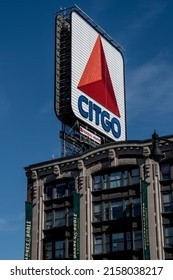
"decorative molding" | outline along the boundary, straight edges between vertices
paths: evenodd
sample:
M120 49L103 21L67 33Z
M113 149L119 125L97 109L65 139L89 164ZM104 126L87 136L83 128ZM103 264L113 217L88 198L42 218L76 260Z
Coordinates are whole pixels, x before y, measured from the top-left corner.
M122 159L118 159L118 165L136 165L137 163L137 159L135 158L126 158L128 159L120 158Z
M31 177L33 181L37 180L38 178L38 177L37 173L34 169L31 174Z
M145 158L149 158L149 157L151 153L149 147L143 147L143 155Z
M61 176L60 175L60 170L59 165L55 165L53 169L53 174L57 177Z

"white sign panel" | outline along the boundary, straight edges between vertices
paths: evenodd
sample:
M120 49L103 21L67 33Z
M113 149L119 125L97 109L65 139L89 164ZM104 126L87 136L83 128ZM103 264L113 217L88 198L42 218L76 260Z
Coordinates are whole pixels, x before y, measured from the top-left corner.
M124 61L121 53L101 35L84 19L77 12L72 12L72 82L71 95L72 109L76 117L84 123L112 139L116 141L126 140L125 102L124 81Z

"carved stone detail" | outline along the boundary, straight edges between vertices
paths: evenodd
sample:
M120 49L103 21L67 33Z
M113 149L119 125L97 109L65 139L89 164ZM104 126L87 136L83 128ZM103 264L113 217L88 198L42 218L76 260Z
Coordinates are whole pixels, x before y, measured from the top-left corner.
M108 157L110 160L114 160L115 158L115 150L113 149L109 149Z
M121 158L123 159L119 159L118 162L119 165L136 165L137 163L137 159L135 158L131 158L133 159L127 158L128 159Z
M78 168L80 171L84 169L84 164L82 160L79 160L78 163Z
M151 153L149 147L143 147L143 155L145 158L149 158L149 157Z
M57 177L61 176L60 175L60 170L59 165L55 165L53 170L53 174Z
M37 180L38 176L37 177L37 173L34 169L31 174L31 177L33 181L36 180Z

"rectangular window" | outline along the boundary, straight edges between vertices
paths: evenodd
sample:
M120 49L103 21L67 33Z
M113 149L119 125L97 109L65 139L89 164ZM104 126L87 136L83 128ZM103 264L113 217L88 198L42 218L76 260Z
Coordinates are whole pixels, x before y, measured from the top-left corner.
M115 219L122 218L123 216L123 202L122 200L118 200L116 201L112 201L111 204L111 219Z
M122 184L122 180L121 179L122 175L121 172L113 172L115 173L111 173L110 176L110 188L120 187Z
M68 184L68 196L74 195L73 194L75 190L75 181L69 181Z
M173 248L173 227L169 226L165 227L165 247Z
M64 182L62 183L57 183L55 187L55 191L54 198L61 198L65 196L66 187L66 183Z
M53 212L51 211L47 211L49 212L45 212L45 229L51 229L53 226Z
M162 180L167 180L171 179L171 169L169 164L164 164L160 166L162 167L161 168Z
M73 240L71 239L69 240L68 241L68 258L72 259L73 257Z
M52 186L46 186L46 191L45 189L46 195L45 199L47 200L51 200L52 198L52 190L53 190Z
M58 259L64 259L65 257L65 242L64 240L62 241L56 241L55 244L55 258Z
M141 203L140 198L134 198L132 199L133 209L133 215L134 217L138 217L141 216Z
M134 245L136 250L142 249L143 248L142 241L142 231L140 230L135 230L134 233Z
M74 225L73 224L73 217L74 211L73 213L73 208L69 208L68 213L68 226Z
M94 176L94 191L96 191L101 190L102 186L102 176L98 175L100 176Z
M101 222L102 220L102 212L101 203L97 203L99 204L95 204L94 207L94 222Z
M94 238L94 253L97 254L101 254L103 250L102 235L95 235Z
M139 169L132 169L131 172L132 186L134 184L138 184L140 181L140 176Z
M45 245L45 259L47 260L51 260L52 258L52 242L46 242Z
M65 226L65 220L66 216L65 213L65 209L61 209L60 211L60 209L56 209L55 212L55 227L60 227Z
M124 242L124 233L122 232L120 233L113 233L112 236L112 250L113 252L118 251L123 251L125 249Z
M163 204L163 212L172 212L173 210L173 204L172 193L170 192L166 193L164 193L162 194Z

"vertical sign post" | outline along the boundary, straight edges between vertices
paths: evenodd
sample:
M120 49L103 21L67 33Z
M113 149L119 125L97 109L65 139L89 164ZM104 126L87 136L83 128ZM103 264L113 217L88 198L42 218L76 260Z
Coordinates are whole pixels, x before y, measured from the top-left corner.
M31 253L32 237L32 203L28 202L25 202L25 246L24 259L27 260L31 260Z
M73 206L74 210L73 219L73 259L78 260L80 259L80 194L75 192L73 195Z
M144 259L146 260L150 260L150 252L149 235L148 218L148 207L147 190L147 182L143 181L142 182L142 218L143 234L144 252Z

